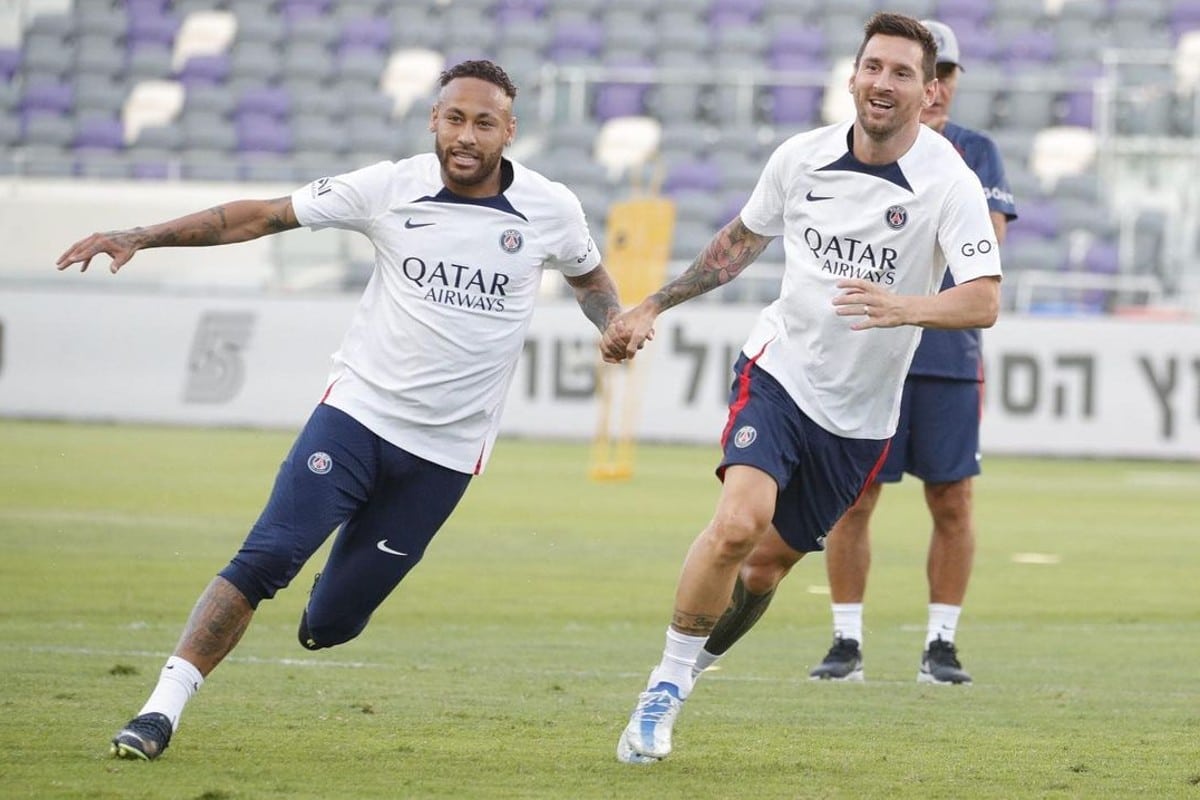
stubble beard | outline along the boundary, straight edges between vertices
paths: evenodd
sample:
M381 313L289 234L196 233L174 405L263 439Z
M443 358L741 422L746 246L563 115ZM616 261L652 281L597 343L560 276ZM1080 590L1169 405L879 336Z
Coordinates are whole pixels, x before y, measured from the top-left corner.
M435 143L435 149L443 174L449 178L455 185L463 187L474 187L486 182L497 170L500 159L500 154L488 156L475 152L480 160L475 168L466 173L452 163L451 150Z

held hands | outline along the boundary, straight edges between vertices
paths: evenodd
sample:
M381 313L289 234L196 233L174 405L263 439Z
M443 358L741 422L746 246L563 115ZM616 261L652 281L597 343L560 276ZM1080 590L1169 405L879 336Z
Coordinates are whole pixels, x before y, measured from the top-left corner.
M832 300L837 316L862 318L851 325L851 330L862 330L895 327L905 324L904 306L903 298L888 291L874 282L861 279L842 279L836 284L843 291Z
M647 299L637 306L613 318L608 325L603 335L600 346L603 360L608 363L618 363L634 357L647 341L653 340L654 334L653 323L658 313L657 308Z
M77 242L67 249L58 259L56 263L57 269L62 271L77 263L82 263L80 272L86 272L92 259L98 254L103 253L111 257L110 271L115 275L123 265L128 262L138 248L136 231L111 231L113 232L95 233Z

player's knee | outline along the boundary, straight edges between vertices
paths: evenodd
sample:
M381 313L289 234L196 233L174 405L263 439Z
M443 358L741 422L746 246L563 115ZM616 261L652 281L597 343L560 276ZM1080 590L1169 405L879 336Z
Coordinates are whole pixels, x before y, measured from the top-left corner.
M748 592L755 595L762 595L774 590L782 580L788 569L776 563L767 564L757 563L745 565L740 573L743 584Z
M769 526L769 519L759 519L755 514L743 512L718 514L707 528L707 536L713 549L721 560L742 561L749 555Z
M262 601L273 598L279 590L287 586L298 570L298 565L294 564L290 554L272 551L256 551L252 553L242 551L237 554L219 574L240 590L246 597L252 608L257 608Z

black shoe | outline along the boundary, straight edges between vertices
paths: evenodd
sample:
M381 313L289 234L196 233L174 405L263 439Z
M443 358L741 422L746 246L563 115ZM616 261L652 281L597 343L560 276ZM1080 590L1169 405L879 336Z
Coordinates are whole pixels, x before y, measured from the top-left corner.
M964 670L958 658L955 645L938 638L929 644L928 650L924 651L917 679L918 683L945 684L963 684L968 685L972 683L971 676Z
M152 760L158 757L168 746L172 733L172 726L167 716L160 713L147 713L134 718L113 737L110 752L114 757L129 759Z
M858 640L837 637L823 661L809 672L810 679L817 680L849 681L858 682L864 681L863 659Z
M302 614L298 629L298 640L303 647L309 650L318 650L323 648L311 637L307 621L307 605ZM321 573L317 573L314 577L312 588L310 588L310 596L321 576Z

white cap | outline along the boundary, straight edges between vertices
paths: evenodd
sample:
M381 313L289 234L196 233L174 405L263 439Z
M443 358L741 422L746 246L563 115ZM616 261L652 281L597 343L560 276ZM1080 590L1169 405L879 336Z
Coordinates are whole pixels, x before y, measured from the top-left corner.
M922 20L921 22L931 33L935 42L937 51L936 63L941 64L953 64L961 67L959 47L956 36L951 28L944 23L933 20Z

